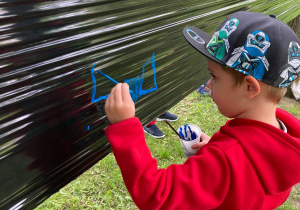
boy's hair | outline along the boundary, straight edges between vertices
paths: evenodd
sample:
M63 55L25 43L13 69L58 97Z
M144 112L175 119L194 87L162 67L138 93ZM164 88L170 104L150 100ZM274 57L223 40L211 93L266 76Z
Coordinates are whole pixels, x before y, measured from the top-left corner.
M283 97L286 93L287 92L287 88L281 88L275 87L271 85L264 83L266 85L268 93L267 95L268 95L270 100L277 104ZM237 86L241 85L246 75L232 68L224 66L222 66L222 69L226 71L232 76L234 83L235 86ZM294 81L299 81L300 79L300 77L299 77Z

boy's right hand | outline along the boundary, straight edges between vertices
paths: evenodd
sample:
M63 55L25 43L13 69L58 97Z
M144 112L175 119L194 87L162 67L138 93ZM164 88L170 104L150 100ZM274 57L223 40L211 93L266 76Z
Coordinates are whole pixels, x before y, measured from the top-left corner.
M129 90L129 85L126 83L118 83L111 91L111 92L105 103L105 111L108 119L113 125L113 123L117 123L135 116L135 105L133 101L132 100Z
M201 142L195 144L190 147L193 149L199 149L208 143L211 137L210 137L206 134L202 132L201 135L200 140L201 138Z

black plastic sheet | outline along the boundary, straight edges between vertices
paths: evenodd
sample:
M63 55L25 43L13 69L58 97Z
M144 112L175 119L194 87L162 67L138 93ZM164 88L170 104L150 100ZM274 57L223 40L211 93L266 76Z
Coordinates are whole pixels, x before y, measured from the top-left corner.
M44 0L0 0L0 169L0 209L33 208L111 152L110 147L104 135L104 129L108 124L103 107L105 100L95 100L108 94L115 84L97 71L99 70L118 82L137 77L143 78L143 90L155 88L155 77L158 90L154 90L139 97L136 103L137 116L146 124L181 100L191 92L209 79L205 59L187 44L182 35L183 28L188 25L196 26L212 34L220 23L231 13L240 10L247 10L269 14L276 14L279 19L287 22L298 16L300 7L298 0L283 1L279 0L260 1L256 0L241 1L209 0L193 0L189 1L169 0L162 1L152 0L135 1L79 0L50 1ZM91 71L95 62L95 72ZM155 66L152 59L154 55Z

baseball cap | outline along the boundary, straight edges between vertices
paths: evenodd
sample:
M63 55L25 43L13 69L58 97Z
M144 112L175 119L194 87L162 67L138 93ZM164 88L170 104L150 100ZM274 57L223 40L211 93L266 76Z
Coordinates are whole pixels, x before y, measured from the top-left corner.
M183 31L184 36L189 43L198 51L208 58L222 65L230 67L245 74L250 75L261 81L273 86L281 88L287 87L290 83L298 77L300 73L300 42L297 36L294 32L288 25L277 19L275 15L268 15L246 11L240 11L230 15L218 28L212 36L202 30L192 26L185 27Z

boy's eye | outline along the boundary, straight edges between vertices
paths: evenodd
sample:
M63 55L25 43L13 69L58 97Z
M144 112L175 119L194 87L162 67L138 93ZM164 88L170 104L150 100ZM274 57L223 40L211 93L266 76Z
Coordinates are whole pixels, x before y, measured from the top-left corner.
M212 78L215 78L215 75L211 73L210 74Z

